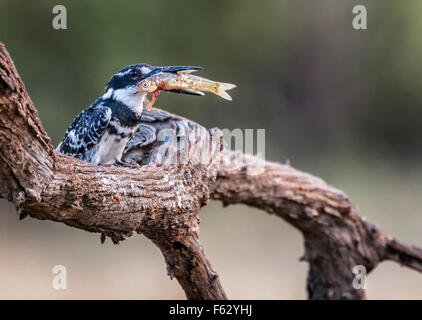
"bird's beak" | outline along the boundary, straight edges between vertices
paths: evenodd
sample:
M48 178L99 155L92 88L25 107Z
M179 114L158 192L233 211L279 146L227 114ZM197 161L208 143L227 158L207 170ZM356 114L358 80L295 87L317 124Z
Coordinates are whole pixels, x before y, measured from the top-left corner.
M156 74L162 74L164 78L166 73L170 73L187 72L187 73L202 69L201 67L189 66L168 66L164 67L154 67L154 69L149 72L142 77L142 80L146 79ZM150 88L154 91L152 93L152 97L151 101L147 107L148 110L151 110L152 107L155 102L160 91L155 89L156 85L152 83L153 88ZM177 90L167 90L165 91L171 92L189 94L195 94L189 91Z
M145 79L149 77L158 73L176 73L181 71L190 72L202 69L201 67L189 66L168 66L164 67L156 67L148 73L143 76L142 79Z

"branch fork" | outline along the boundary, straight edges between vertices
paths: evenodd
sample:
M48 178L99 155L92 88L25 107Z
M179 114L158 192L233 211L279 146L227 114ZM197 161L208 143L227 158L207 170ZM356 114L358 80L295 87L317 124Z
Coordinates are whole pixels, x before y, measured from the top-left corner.
M363 264L370 273L381 261L392 260L422 273L422 249L405 245L383 233L378 227L365 220L343 192L328 185L321 179L295 169L288 164L269 162L247 154L240 156L222 148L221 133L218 129L208 130L190 120L156 109L145 111L139 130L126 148L123 161L140 164L136 169L111 166L96 166L56 152L42 126L36 110L4 45L0 43L0 182L0 196L13 202L20 217L30 216L37 219L56 221L91 232L100 233L102 243L108 236L116 244L135 233L142 234L151 240L163 253L169 275L177 279L189 299L227 299L217 273L206 256L199 240L199 211L211 199L221 201L225 204L245 204L282 218L303 233L306 252L302 258L310 264L307 285L309 299L364 299L364 291L353 289L353 267ZM164 159L178 159L177 164L157 165L163 159L163 134L169 130L176 130L176 144L167 145ZM195 148L198 138L209 143L210 152L206 157L210 162L196 161L204 155ZM179 143L183 143L188 153L180 153Z

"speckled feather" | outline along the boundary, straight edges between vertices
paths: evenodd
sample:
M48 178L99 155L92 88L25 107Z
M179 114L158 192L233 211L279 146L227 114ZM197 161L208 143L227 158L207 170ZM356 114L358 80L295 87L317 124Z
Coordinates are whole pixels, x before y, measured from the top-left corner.
M95 164L111 164L119 162L124 148L127 142L134 134L141 119L143 109L143 105L146 93L138 91L137 86L144 75L151 71L153 67L146 64L136 64L124 68L114 75L112 77L106 86L107 92L99 98L90 106L81 112L73 121L67 130L64 138L57 148L57 151Z
M89 151L95 146L103 135L111 119L112 110L108 107L103 105L102 101L97 100L94 104L81 112L73 121L67 130L64 138L57 148L57 151L84 160L87 153Z

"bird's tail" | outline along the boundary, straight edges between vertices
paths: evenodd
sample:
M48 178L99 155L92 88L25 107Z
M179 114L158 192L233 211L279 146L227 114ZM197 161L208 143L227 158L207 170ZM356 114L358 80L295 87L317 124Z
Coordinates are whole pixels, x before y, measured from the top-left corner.
M219 83L216 94L221 97L227 100L231 100L230 101L232 100L231 96L225 91L232 89L236 87L236 85L227 83Z

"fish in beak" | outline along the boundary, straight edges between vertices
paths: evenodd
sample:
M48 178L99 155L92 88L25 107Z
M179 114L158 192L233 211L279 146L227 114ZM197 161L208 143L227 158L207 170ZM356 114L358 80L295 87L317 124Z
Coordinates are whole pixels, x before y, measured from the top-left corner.
M202 69L201 67L187 66L169 66L167 67L156 67L152 70L144 75L139 85L139 89L152 94L152 98L150 103L147 108L149 110L151 109L156 100L161 90L162 91L195 95L204 95L204 92L211 92L227 100L232 100L230 96L226 91L235 87L233 84L217 82L189 74L192 72Z

